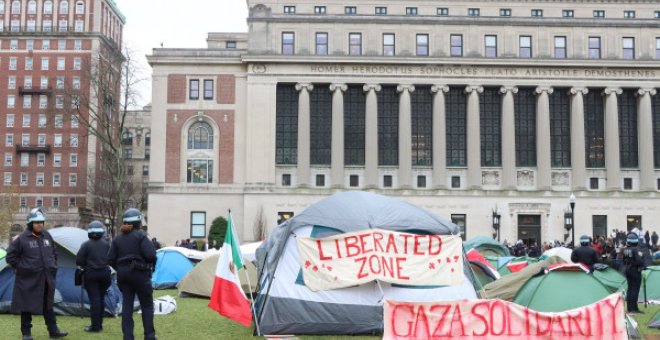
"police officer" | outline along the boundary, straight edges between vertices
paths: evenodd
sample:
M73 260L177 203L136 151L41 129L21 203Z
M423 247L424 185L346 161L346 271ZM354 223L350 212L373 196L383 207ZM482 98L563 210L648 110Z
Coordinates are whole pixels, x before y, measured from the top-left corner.
M68 333L60 330L57 325L53 307L56 284L57 262L56 249L52 237L44 228L45 217L41 209L35 208L30 211L27 218L27 228L10 244L6 257L7 263L11 265L16 274L12 298L11 313L20 313L21 317L22 340L31 340L32 314L43 314L44 320L51 338L64 338Z
M594 264L598 262L598 254L596 250L590 247L590 237L586 235L580 236L580 247L576 248L572 251L571 257L571 261L578 263L582 263L588 266L591 272L593 270Z
M145 339L156 339L156 335L153 322L154 312L151 279L152 270L155 266L156 258L155 248L144 232L140 230L142 226L142 214L138 209L130 208L123 213L123 225L120 229L120 234L113 239L109 253L109 264L117 269L118 279L118 284L123 296L122 321L123 340L134 340L133 330L134 324L132 316L134 299L137 294L142 310L142 319Z
M110 246L109 242L104 238L105 230L103 223L96 220L90 223L87 228L89 240L83 243L77 255L76 264L84 270L84 287L89 297L91 314L91 324L83 329L87 332L99 332L102 330L104 307L104 300L107 290L111 284L111 271L108 262L108 254Z
M638 298L642 277L641 273L644 268L644 264L641 251L638 247L639 239L638 234L630 232L627 237L627 246L623 251L623 262L625 270L625 274L628 284L628 288L626 296L627 304L628 313L642 313L638 308Z

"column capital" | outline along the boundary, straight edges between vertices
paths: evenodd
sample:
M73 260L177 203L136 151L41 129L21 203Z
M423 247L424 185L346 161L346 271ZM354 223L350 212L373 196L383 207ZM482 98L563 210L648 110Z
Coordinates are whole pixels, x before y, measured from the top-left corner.
M313 84L309 83L298 83L294 86L297 91L306 90L307 92L311 92L312 91L314 87Z
M648 94L651 96L656 95L657 91L655 88L639 88L636 94L636 95L641 96Z
M348 91L347 90L347 85L344 83L332 83L331 85L330 83L329 90L332 92L339 90L342 92Z
M406 91L407 91L410 93L414 92L415 90L415 86L413 85L401 84L397 86L397 92L400 93Z
M373 90L377 92L381 91L382 87L380 84L364 84L363 87L363 91L366 92Z
M440 93L438 92L448 93L449 91L449 86L445 85L432 85L431 88L431 92L434 93Z
M543 94L541 93L545 92L549 95L553 93L554 91L554 89L552 87L548 86L540 86L535 89L535 93L538 95Z
M469 94L473 92L479 93L483 93L484 89L483 86L475 85L468 85L467 87L466 85L465 92L467 94Z
M621 88L615 87L607 87L609 88L605 88L602 93L604 95L611 95L609 94L621 95L623 91L622 90Z
M572 87L569 92L571 95L575 95L579 93L583 95L585 95L589 93L589 89L586 87Z
M505 94L508 92L512 92L510 93L514 94L518 93L518 88L515 86L502 86L499 91L500 91L501 94Z

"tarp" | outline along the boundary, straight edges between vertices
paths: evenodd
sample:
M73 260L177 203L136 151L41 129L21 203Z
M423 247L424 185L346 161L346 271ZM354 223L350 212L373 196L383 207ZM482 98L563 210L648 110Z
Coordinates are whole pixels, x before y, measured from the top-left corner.
M200 251L182 247L176 247L172 246L170 247L164 247L157 250L160 251L174 251L178 252L190 260L194 262L198 262L208 257L217 252L214 248L208 251Z
M324 237L368 229L380 229L424 235L458 235L458 228L448 220L442 219L425 210L400 200L371 193L350 191L333 195L311 206L276 228L257 251L257 260L261 274L259 278L260 284L256 305L260 328L264 334L370 334L383 332L383 302L385 298L408 301L441 301L477 298L469 265L462 268L466 277L461 286L405 286L379 282L371 282L356 286L326 291L313 292L305 286L302 279L300 259L296 243L296 237Z
M572 263L571 257L572 251L571 249L564 247L556 247L548 250L543 253L539 258L541 260L554 256L562 257L561 258L565 261L563 262Z
M156 266L151 279L153 288L158 289L165 289L174 288L187 273L193 269L194 265L192 261L178 250L174 249L168 249L164 248L158 250L156 254L157 258Z
M620 291L625 291L627 288L627 281L625 277L621 273L605 264L598 263L594 265L594 270L592 274L595 278L608 288L609 291L613 293Z
M639 298L638 301L642 303L646 297L646 301L648 301L653 303L660 304L660 266L652 266L645 269L642 273L642 284L640 288Z
M186 294L203 297L210 297L213 287L218 259L220 254L216 253L207 258L199 263L181 279L177 285L180 294L184 295ZM239 277L243 291L250 294L250 285L255 292L257 281L257 273L256 268L252 262L244 261L244 268L239 271ZM249 276L249 280L250 284L245 276L246 270Z
M544 274L532 277L523 285L517 293L513 302L530 308L536 311L545 312L561 312L585 306L600 300L610 295L610 291L599 281L590 274L576 267L561 268L562 264L554 265L555 269L550 271L546 270Z
M75 259L78 251L83 243L88 240L87 232L83 229L72 227L61 227L48 230L52 237L57 248L58 260L58 269L56 281L56 290L54 300L54 311L60 315L89 315L90 306L86 291L83 290L83 302L82 311L80 303L81 288L74 285ZM9 313L10 309L15 276L11 267L7 267L0 272L0 313ZM122 297L116 283L116 278L113 274L113 281L107 292L105 300L105 314L116 315L120 314Z
M471 249L475 249L480 252L484 256L511 256L508 248L501 243L489 237L483 236L478 236L469 240L464 243L464 248L466 252Z
M563 259L556 257L552 257L530 265L518 272L502 277L496 281L487 284L484 288L486 298L496 298L509 301L513 301L514 298L519 289L523 286L528 279L537 274L544 268L557 263L564 263Z

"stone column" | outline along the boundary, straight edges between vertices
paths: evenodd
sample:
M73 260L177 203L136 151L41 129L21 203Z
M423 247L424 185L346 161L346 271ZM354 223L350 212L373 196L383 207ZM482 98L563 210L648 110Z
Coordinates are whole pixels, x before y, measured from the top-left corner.
M537 100L537 122L536 126L537 164L537 188L540 190L551 190L552 186L551 141L551 137L549 95L553 93L553 88L541 86L536 88Z
M502 189L507 190L515 190L517 183L516 158L515 131L515 111L513 95L518 92L518 88L514 86L502 86L499 92L503 95L501 107L501 134L502 148L501 152L502 168Z
M300 187L305 187L309 186L310 176L310 101L309 92L313 90L313 84L298 83L295 87L299 92L298 115L297 158L297 182Z
M431 88L432 93L434 93L433 100L432 132L433 132L432 142L433 148L432 154L433 166L432 178L436 189L447 189L446 160L446 113L445 98L444 94L449 92L449 87L445 85L433 85Z
M344 186L344 103L343 94L347 89L347 84L331 84L329 88L332 93L332 128L331 151L331 183L333 188L340 188Z
M403 189L410 189L412 186L412 135L411 102L410 95L415 89L414 85L398 85L396 91L400 93L399 102L399 130L398 148L399 154L398 161L399 169L398 173L399 187Z
M605 160L607 187L608 190L620 190L621 173L620 166L620 149L618 113L618 102L617 95L622 94L622 88L607 88L602 92L605 97Z
M480 149L480 117L479 94L484 92L483 86L466 86L465 92L468 96L467 101L467 181L467 187L471 189L481 189L482 183L482 179Z
M652 104L651 97L657 93L656 89L650 88L642 88L637 91L638 99L638 138L639 150L640 186L640 191L656 191L654 154Z
M572 179L571 179L573 190L586 190L586 181L585 136L584 103L583 96L589 93L588 88L582 87L574 87L569 91L572 96L571 103L571 157Z
M377 188L378 184L378 128L377 105L378 105L376 92L380 91L383 88L378 84L364 84L363 89L366 94L365 125L365 188Z

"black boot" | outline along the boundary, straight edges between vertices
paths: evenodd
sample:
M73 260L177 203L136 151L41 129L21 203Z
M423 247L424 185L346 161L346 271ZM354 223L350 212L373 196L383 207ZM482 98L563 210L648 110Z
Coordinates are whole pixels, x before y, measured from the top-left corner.
M54 331L49 332L49 335L51 339L62 338L67 336L69 334L59 329L57 329Z
M102 327L98 328L93 328L90 324L88 327L87 325L84 329L85 332L98 332L102 331L103 328Z
M23 334L22 336L22 340L33 340L33 336L32 338L31 334Z

